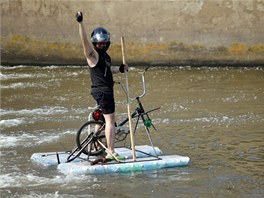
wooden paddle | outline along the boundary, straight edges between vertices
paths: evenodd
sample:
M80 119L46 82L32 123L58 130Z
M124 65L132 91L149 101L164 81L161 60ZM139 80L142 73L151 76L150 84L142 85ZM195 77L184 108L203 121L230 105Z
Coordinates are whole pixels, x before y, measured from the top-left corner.
M132 120L130 108L129 90L129 88L128 75L126 70L125 68L124 74L125 73L126 85L127 105L128 115L129 123L130 135L132 151L133 161L136 161L135 147L134 138L134 134L132 126ZM121 44L122 56L122 60L124 65L126 64L125 51L125 47L124 38L122 35L121 40Z

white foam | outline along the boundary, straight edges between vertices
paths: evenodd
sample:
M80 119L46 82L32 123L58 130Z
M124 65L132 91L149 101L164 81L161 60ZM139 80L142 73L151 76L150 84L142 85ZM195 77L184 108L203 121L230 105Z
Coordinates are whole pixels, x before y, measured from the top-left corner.
M0 69L3 70L12 70L18 68L30 67L31 66L19 65L10 67L8 66L4 66L0 65Z
M5 76L5 75L0 72L0 79L2 80Z
M17 79L32 78L45 78L49 76L47 74L39 73L33 74L13 73L8 73L6 74L0 73L1 80L13 79Z
M228 126L228 125L236 123L237 124L242 124L250 122L263 122L264 120L263 118L258 115L256 115L253 113L248 112L247 114L239 115L225 115L217 114L207 117L200 117L188 118L182 119L172 120L173 123L179 122L186 123L208 123L220 125L224 125Z
M51 106L44 106L43 108L29 109L16 110L12 109L1 109L1 113L0 114L1 116L6 115L13 115L11 114L20 115L47 115L58 114L67 113L69 110L67 108L59 106L49 107Z
M22 134L10 135L4 135L0 134L0 148L5 148L21 146L28 147L34 147L38 146L42 144L52 143L56 143L60 138L66 135L76 134L76 131L66 131L64 132L58 132L54 133L48 132L38 132L37 135L34 135L25 133L21 135Z
M34 75L28 74L15 74L17 73L3 74L1 72L1 80L11 79L24 78L32 78L33 76Z
M9 147L15 146L17 141L17 138L15 137L10 137L9 135L9 137L1 135L0 134L1 139L0 137L0 148Z
M90 181L92 183L97 181L97 178L89 175L85 175L79 176L81 175L75 176L57 176L53 178L41 177L32 174L12 173L7 173L9 174L4 174L0 175L0 188L19 187L25 187L23 186L33 187L45 185L51 185L62 184L60 185L72 184L73 181L76 186L78 186L78 183L83 183L83 181L89 182Z
M36 83L23 83L19 82L21 83L13 83L6 85L1 84L0 88L5 89L11 89L9 88L13 89L20 88L35 87L39 87L44 88L47 86L43 86L45 85L38 83L40 84Z
M81 73L76 72L72 72L71 73L67 73L65 76L69 77L68 76L70 77L73 76L77 76Z
M1 118L0 123L0 127L2 131L5 129L12 127L15 127L26 124L32 124L36 122L42 121L46 121L50 119L50 116L59 115L59 116L63 115L64 116L70 111L72 111L64 107L58 106L51 107L47 106L46 106L42 108L30 109L23 109L19 110L11 109L1 109L0 112L0 116ZM86 110L84 109L80 109L77 111L78 110L72 109L77 112L75 113L86 112Z
M36 141L40 138L35 136L26 134L21 134L23 135L13 135L9 136L5 135L0 135L0 148L4 148L13 147L20 145L30 145L34 144L34 140Z
M3 127L10 127L17 126L21 124L25 123L25 120L22 118L18 119L14 119L2 120L0 121L0 125L1 129Z

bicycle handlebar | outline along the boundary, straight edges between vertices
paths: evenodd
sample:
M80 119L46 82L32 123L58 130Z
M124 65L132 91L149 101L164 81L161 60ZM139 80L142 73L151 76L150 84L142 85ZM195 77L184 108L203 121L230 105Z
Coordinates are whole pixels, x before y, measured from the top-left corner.
M143 97L146 93L146 89L145 76L145 72L149 69L149 65L148 67L146 67L143 71L141 75L142 79L143 93L140 95L134 98L129 98L129 100L135 100L135 99ZM128 95L127 91L124 87L121 82L117 81L119 82L114 82L119 84L120 84L120 85L125 93L127 95Z
M142 73L142 78L143 92L139 97L138 95L139 98L143 97L146 93L146 88L145 77L145 73L149 68L150 67L146 67ZM132 98L129 99L133 100L137 98L138 97L134 98L130 99Z

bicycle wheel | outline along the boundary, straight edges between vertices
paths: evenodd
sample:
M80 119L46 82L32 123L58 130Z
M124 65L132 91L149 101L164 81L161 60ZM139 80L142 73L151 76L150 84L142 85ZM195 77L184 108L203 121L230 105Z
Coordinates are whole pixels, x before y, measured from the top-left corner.
M105 145L106 145L106 141L104 132L104 128L105 124L99 121L88 121L78 130L76 138L76 143L80 151L81 149L83 153L87 155L100 155L104 150L104 149L98 142L98 140L104 144Z

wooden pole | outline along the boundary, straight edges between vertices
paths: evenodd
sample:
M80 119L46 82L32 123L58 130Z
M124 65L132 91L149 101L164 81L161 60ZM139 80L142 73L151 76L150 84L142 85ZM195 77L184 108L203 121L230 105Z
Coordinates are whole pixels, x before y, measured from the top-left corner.
M98 140L97 139L98 142L107 152L109 154L118 162L120 162L120 161L115 155L111 153L107 147L101 142Z
M129 122L130 135L131 143L131 147L132 151L133 161L136 161L135 147L134 138L134 134L132 126L132 120L130 108L129 90L129 88L128 75L126 70L126 68L124 72L125 74L126 84L127 100L127 106ZM124 38L122 35L121 40L122 57L123 64L126 64L125 51L125 47Z

